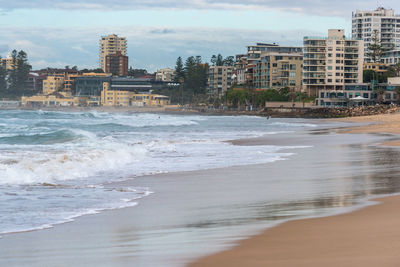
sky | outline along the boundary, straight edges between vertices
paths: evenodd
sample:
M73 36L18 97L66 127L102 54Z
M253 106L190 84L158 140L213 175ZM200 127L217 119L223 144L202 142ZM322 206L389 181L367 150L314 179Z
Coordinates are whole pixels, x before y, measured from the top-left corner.
M103 36L114 33L127 38L128 46L129 65L135 68L143 68L152 72L165 67L174 67L177 57L202 56L203 61L208 61L212 55L220 53L224 56L246 53L246 46L259 42L301 46L304 36L326 36L328 28L343 28L350 37L352 12L356 10L372 10L379 6L391 8L400 13L400 5L397 1L343 0L329 1L323 0L204 0L128 0L85 0L0 0L0 54L3 58L14 49L26 51L33 69L53 67L77 66L81 69L86 68L97 68L99 64L99 39Z

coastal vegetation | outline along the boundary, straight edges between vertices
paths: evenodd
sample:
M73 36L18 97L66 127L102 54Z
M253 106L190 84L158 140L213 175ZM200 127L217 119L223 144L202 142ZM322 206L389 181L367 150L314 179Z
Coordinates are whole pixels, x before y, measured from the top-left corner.
M0 64L0 94L2 97L16 99L23 95L27 95L37 93L27 90L26 86L26 82L28 78L29 71L31 70L31 65L29 65L27 53L22 50L18 51L14 49L11 54L11 63L8 70L5 64Z

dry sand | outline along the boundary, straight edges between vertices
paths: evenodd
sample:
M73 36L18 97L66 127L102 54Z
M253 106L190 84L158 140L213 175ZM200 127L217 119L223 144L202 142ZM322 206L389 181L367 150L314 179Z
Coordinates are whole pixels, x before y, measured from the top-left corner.
M271 266L277 267L282 266L322 266L326 267L333 266L400 266L400 195L381 199L382 204L367 207L351 213L328 217L293 221L287 222L241 242L235 247L230 250L218 253L201 259L191 264L190 266ZM370 122L375 124L351 128L342 132L349 133L381 133L400 134L400 114L391 114L341 119L341 121L356 122ZM393 141L382 144L387 145L400 146L400 137L398 141Z
M333 266L400 266L400 196L381 199L383 204L371 206L351 213L328 217L293 221L288 222L268 230L261 234L242 242L236 247L230 250L206 257L190 265L194 267L203 266L211 267L216 266L272 266L276 267L285 266L322 266L326 267Z
M348 133L383 133L400 134L400 113L396 113L394 114L390 114L378 115L359 117L354 117L339 119L339 121L348 122L369 123L373 123L375 124L364 126L352 127L348 130L344 130L343 132Z

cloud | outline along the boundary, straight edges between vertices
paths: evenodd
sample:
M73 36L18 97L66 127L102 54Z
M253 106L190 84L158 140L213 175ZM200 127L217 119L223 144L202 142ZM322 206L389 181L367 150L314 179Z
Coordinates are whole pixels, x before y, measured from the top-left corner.
M258 10L262 9L269 10L279 10L294 13L313 14L327 16L345 16L349 14L349 10L355 11L357 9L371 9L376 8L376 0L338 0L334 1L318 0L299 0L295 1L291 0L149 0L145 1L141 0L85 0L37 0L39 1L25 0L12 1L6 0L0 0L0 5L4 11L15 9L53 9L76 10L99 10L103 11L153 9L188 9L211 10ZM386 7L395 7L399 5L396 0L388 0L384 3Z
M128 42L128 48L129 64L135 68L144 68L152 71L164 67L173 67L178 56L186 57L199 55L203 56L203 61L208 61L211 55L220 53L225 56L246 53L246 46L259 42L277 42L283 45L302 45L303 35L324 35L325 33L314 32L307 30L285 31L253 30L206 28L173 27L167 29L163 27L137 27L123 26L124 27L78 28L20 28L16 27L0 28L4 48L15 49L22 49L27 52L29 61L34 69L48 67L63 67L67 65L72 66L76 65L80 68L98 68L98 43L101 36L114 32L126 37Z

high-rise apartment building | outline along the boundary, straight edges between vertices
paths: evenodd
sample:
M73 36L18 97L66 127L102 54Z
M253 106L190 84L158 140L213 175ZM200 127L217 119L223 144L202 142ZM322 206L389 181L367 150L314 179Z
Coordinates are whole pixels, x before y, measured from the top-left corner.
M328 90L344 90L346 85L362 83L363 81L364 42L360 40L346 39L344 33L344 29L332 29L328 31L328 37L304 37L303 62L303 90L312 96L316 96L319 90L325 89Z
M246 83L251 84L253 84L254 80L253 71L254 73L254 68L259 60L261 59L261 54L270 52L271 53L289 53L287 54L296 53L301 53L302 51L302 47L285 46L281 46L274 43L272 44L260 43L255 44L257 45L247 46L247 56L246 61L247 59L246 76Z
M227 90L231 87L232 83L232 77L234 69L234 67L232 66L210 66L208 72L208 81L207 83L208 87L208 91L211 96L218 97L223 96Z
M371 43L375 33L376 33L378 41L381 45L387 51L383 53L382 62L388 64L394 64L400 61L400 16L395 14L394 9L387 9L380 7L373 11L362 11L358 10L352 14L352 38L364 41L364 51L366 56L365 59L368 63L371 59L367 57L368 48Z
M122 55L125 56L127 55L127 42L125 37L119 37L115 34L110 34L112 35L104 36L100 39L100 53L99 57L100 67L105 73L106 71L106 56L109 55L114 55L118 53L116 52L121 52Z
M255 65L253 69L254 77L253 84L254 88L265 89L273 88L278 89L285 87L289 87L295 91L301 91L302 79L302 73L303 53L278 53L268 52L266 53L262 53L259 61Z
M122 55L121 51L118 51L114 54L110 54L106 56L105 67L105 73L110 73L114 76L128 76L128 56Z

